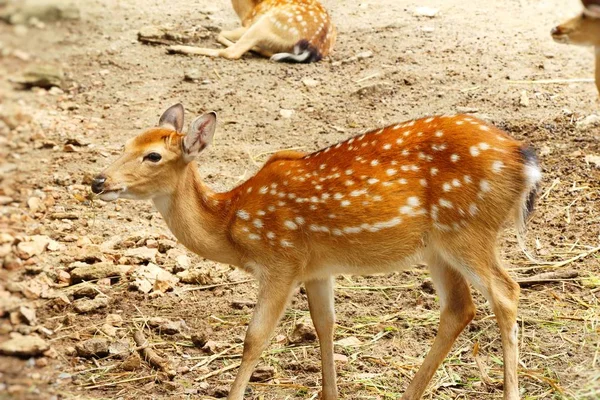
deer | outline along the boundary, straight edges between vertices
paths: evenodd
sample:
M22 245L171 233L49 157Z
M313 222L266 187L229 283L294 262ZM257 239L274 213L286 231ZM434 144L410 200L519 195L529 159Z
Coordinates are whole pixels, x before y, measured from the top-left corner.
M316 0L232 0L233 7L241 21L241 27L228 31L222 31L218 36L217 41L227 47L223 49L202 48L193 46L177 45L169 46L166 52L171 53L225 58L235 60L240 58L250 50L274 61L283 62L309 63L319 61L332 51L337 35L329 15L324 7Z
M559 43L590 46L594 46L595 50L595 84L600 95L600 0L582 0L583 10L579 15L551 29L552 38Z
M176 238L189 250L205 258L238 267L252 274L258 281L257 302L245 336L241 363L227 399L242 400L250 377L298 285L304 284L310 313L319 340L322 372L322 400L338 399L334 358L334 276L341 274L367 275L400 271L422 261L427 265L442 308L437 336L402 398L419 399L460 333L476 315L470 288L472 284L490 303L500 330L504 363L504 400L518 400L518 335L517 312L520 287L506 272L498 255L497 238L505 222L512 221L521 233L533 208L542 173L534 150L492 125L469 115L444 115L410 120L367 132L310 153L287 150L274 153L254 176L227 192L216 193L203 182L196 159L211 144L216 127L216 114L211 112L195 118L184 134L184 107L178 103L162 113L158 125L128 140L121 156L94 178L90 189L105 202L118 199L151 200Z

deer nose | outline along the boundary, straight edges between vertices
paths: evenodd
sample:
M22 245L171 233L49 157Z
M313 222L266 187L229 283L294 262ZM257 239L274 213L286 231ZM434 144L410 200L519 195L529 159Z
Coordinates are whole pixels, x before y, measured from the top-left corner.
M91 187L93 193L97 194L101 193L104 189L104 184L106 181L106 177L102 175L99 175L94 178L92 182Z
M562 32L559 26L558 26L551 28L551 35L560 35Z

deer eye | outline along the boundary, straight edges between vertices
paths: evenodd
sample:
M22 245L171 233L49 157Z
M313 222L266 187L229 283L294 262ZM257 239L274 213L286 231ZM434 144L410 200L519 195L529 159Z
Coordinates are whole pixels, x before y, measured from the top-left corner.
M150 153L144 156L143 161L149 161L155 163L161 160L162 156L159 153L153 152Z

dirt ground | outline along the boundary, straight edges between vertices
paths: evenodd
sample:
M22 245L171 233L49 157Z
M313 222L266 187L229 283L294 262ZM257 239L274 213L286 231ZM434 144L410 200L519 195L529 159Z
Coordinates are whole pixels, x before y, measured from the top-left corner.
M4 266L0 271L0 343L22 335L41 338L49 348L32 357L0 356L0 398L133 399L224 397L233 379L257 287L247 274L196 257L177 243L150 202L115 201L89 201L89 179L114 160L126 140L145 128L155 126L162 111L178 101L186 105L187 119L212 109L221 117L214 146L199 159L202 176L215 190L228 190L253 174L273 151L292 148L310 151L376 127L431 114L468 112L491 122L537 148L544 174L537 210L529 225L527 243L535 256L549 264L532 264L519 250L512 227L503 235L500 249L512 276L519 278L555 270L570 277L522 288L520 308L520 387L523 399L594 399L600 397L600 163L600 126L595 116L599 103L593 82L593 50L556 44L550 39L549 28L580 10L578 1L540 0L483 1L435 0L424 3L402 0L324 1L338 28L338 40L333 56L310 66L277 64L250 54L239 61L167 55L164 46L140 44L136 33L145 26L158 25L197 36L196 42L214 48L217 28L231 29L239 23L228 1L88 0L75 2L81 12L81 19L20 25L0 24L0 196L0 243ZM336 291L338 383L342 399L399 399L433 341L439 318L438 300L424 266L404 272L372 277L347 276L338 278ZM311 336L306 295L299 289L260 364L262 379L251 384L247 399L316 399L321 384L318 344ZM499 333L488 303L476 292L478 312L432 380L425 399L494 399L502 397L502 363ZM136 272L150 262L193 282L180 282L166 292L144 293L132 286ZM66 71L62 89L22 89L10 81L34 65L53 65ZM158 354L169 360L176 374L173 379L138 358L132 332L140 328ZM99 277L77 285L75 266L120 265L117 278ZM90 358L80 348L91 339L110 349ZM423 4L440 10L433 18L414 15ZM93 297L97 308L84 312L81 305ZM200 77L191 83L183 78L192 68ZM300 321L309 326L307 334L296 329Z

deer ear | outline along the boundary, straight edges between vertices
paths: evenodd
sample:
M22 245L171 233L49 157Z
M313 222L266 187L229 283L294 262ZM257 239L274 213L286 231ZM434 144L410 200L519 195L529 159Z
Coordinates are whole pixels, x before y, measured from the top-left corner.
M188 134L183 138L183 154L185 162L190 162L203 150L212 142L216 126L216 112L211 112L198 117L191 123Z
M184 118L184 107L179 103L168 108L162 115L159 120L159 127L166 127L174 130L179 133L181 133L183 128Z

